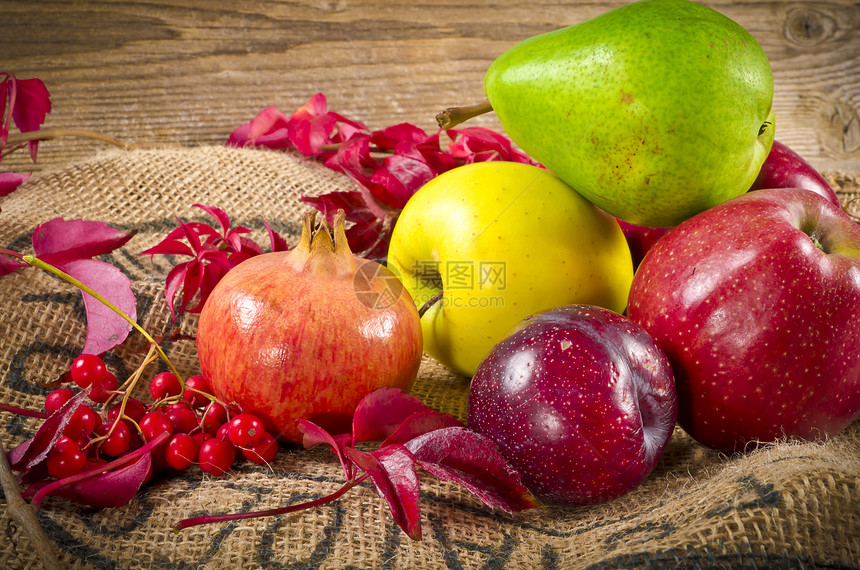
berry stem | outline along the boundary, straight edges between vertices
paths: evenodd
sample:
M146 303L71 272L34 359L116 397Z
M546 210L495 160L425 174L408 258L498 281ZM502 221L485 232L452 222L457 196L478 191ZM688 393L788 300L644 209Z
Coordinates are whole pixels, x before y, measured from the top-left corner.
M271 509L250 512L213 515L204 515L182 520L174 525L174 530L177 532L186 528L207 524L244 519L279 515L314 508L331 502L338 499L351 489L365 480L369 476L365 474L360 477L348 480L344 485L332 494L307 502Z
M184 381L181 375L158 344L147 331L139 325L124 312L90 287L54 266L47 263L32 255L24 255L22 259L26 263L31 266L36 267L56 276L92 296L124 319L144 337L158 353L161 358L179 379L184 388Z
M493 110L493 108L488 99L480 103L472 105L448 108L436 115L436 121L440 128L445 130L450 129L470 119Z

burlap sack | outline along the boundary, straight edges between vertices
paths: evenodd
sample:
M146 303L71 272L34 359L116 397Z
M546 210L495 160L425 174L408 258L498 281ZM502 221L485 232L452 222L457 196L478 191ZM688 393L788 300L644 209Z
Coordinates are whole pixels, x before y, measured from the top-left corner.
M176 534L170 529L177 520L204 513L231 512L284 505L331 493L343 483L336 459L328 450L283 450L270 469L243 462L225 477L213 478L192 467L183 475L146 488L126 507L100 510L81 508L65 499L48 499L38 517L63 565L73 568L379 568L766 567L854 567L860 559L860 421L827 443L779 444L740 457L726 457L700 446L678 429L656 471L641 487L615 501L587 508L545 508L510 516L493 512L458 486L422 476L423 541L412 542L394 525L385 503L365 484L331 505L285 516L198 527ZM153 262L137 254L158 242L179 218L207 219L192 203L219 205L264 241L262 217L293 240L304 205L298 195L353 188L346 179L314 164L283 153L208 147L191 149L109 152L62 170L39 174L0 204L0 247L28 251L33 226L57 216L105 221L117 227L136 227L140 233L109 259L133 279L142 325L153 334L165 334L171 326L161 291L170 263L159 255ZM0 279L0 402L39 409L45 392L38 383L55 380L82 348L85 328L80 295L60 281L30 268ZM415 393L436 409L464 417L468 382L425 358ZM40 568L30 538L11 522L4 500L0 509L0 568ZM8 449L32 434L38 422L0 412L0 443ZM193 342L179 340L164 347L185 375L197 372ZM121 374L131 371L142 356L135 351L143 342L134 335L109 363ZM846 201L857 196L858 187L852 174L832 178ZM181 321L184 332L194 333L194 317Z

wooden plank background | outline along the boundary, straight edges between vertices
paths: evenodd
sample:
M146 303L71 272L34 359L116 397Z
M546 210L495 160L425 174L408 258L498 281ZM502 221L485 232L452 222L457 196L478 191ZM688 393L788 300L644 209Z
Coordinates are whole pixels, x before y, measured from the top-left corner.
M481 101L483 71L500 52L526 37L593 17L624 2L529 0L480 1L476 0L413 1L403 0L245 0L227 2L182 0L110 1L1 0L0 5L0 68L22 77L43 78L52 94L53 108L45 126L94 129L137 142L173 142L185 145L222 144L231 130L271 104L289 113L318 91L328 96L329 108L378 128L404 121L435 130L434 114L446 106ZM821 169L857 171L860 167L860 3L846 0L801 2L708 0L704 2L745 26L760 42L771 60L775 81L776 136ZM78 139L65 139L41 144L38 165L32 165L23 151L9 156L2 164L3 170L37 170L93 155L103 145ZM489 114L470 123L501 129L494 116Z

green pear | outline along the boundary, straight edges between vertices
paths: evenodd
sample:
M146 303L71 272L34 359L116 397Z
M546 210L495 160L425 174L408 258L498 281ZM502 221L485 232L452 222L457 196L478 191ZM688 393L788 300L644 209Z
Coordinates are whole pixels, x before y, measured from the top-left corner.
M505 131L522 149L603 210L627 222L652 227L674 226L690 216L749 190L769 152L774 136L772 103L773 80L769 62L761 46L743 27L712 9L686 0L640 0L576 25L532 37L509 49L493 62L484 77L484 90Z

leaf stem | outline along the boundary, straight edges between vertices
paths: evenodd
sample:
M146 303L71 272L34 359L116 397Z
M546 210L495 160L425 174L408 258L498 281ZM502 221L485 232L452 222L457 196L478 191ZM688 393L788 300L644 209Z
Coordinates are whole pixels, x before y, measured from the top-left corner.
M20 416L37 418L42 419L46 419L50 416L45 412L27 409L14 406L0 402L0 411L6 411Z
M32 255L23 255L23 261L29 265L41 269L62 279L81 290L89 294L120 316L125 320L143 336L155 349L163 360L184 386L184 382L181 375L158 344L147 331L139 325L124 312L90 287L54 266L47 263Z
M43 128L27 132L10 134L7 138L6 145L1 148L13 151L30 141L46 141L69 137L83 138L100 141L127 150L137 148L163 147L176 145L165 143L135 143L117 138L108 134L87 129L59 127Z
M332 494L310 501L267 510L215 515L204 515L182 520L174 525L174 530L177 532L186 528L207 524L244 519L279 515L314 508L331 502L339 498L351 489L365 480L369 476L365 474L360 477L348 480L345 484Z
M0 248L0 255L4 255L22 260L23 259L23 255L21 253L3 248Z
M493 110L493 108L488 99L480 103L472 105L448 108L436 115L436 121L440 128L445 130L450 129L470 119Z

